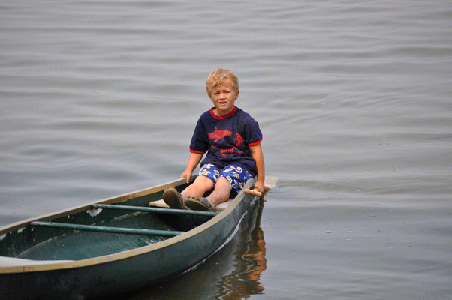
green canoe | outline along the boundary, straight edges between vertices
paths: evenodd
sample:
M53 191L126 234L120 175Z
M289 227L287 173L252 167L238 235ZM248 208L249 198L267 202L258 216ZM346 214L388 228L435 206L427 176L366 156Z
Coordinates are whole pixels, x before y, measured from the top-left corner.
M201 263L226 243L236 230L257 196L243 192L254 184L254 179L249 180L243 191L238 194L222 212L200 212L150 207L149 203L160 199L165 189L172 186L181 191L187 186L181 178L180 180L109 199L77 207L56 213L15 223L0 229L0 299L88 299L144 287L149 285L178 275Z

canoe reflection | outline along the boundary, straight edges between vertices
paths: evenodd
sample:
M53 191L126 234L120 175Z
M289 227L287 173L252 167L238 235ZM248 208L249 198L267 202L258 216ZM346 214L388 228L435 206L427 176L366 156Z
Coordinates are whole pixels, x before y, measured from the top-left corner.
M249 296L262 293L264 289L263 285L259 282L261 273L267 269L266 251L264 237L264 233L260 225L263 207L263 203L260 203L254 212L245 228L240 232L241 238L240 237L241 245L238 246L235 258L234 271L230 274L223 277L219 284L220 288L219 293L215 299L227 299L227 300L248 298Z
M266 270L266 254L264 234L261 228L261 219L263 208L263 202L258 201L255 205L243 219L238 231L228 244L195 269L187 273L164 282L134 293L129 293L122 298L139 300L150 299L221 299L230 300L247 298L252 295L263 293L264 287L259 281L262 272Z

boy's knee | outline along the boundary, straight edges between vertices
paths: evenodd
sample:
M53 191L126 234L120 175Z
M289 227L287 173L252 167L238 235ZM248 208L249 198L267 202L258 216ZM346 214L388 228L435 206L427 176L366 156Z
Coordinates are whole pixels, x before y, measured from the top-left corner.
M219 187L230 188L232 189L232 185L231 184L227 179L222 177L221 179L220 177L215 185L215 188Z
M213 181L209 178L201 175L202 176L198 176L195 181L194 184L198 185L199 188L202 188L206 190L206 191L209 190L213 189L215 185Z

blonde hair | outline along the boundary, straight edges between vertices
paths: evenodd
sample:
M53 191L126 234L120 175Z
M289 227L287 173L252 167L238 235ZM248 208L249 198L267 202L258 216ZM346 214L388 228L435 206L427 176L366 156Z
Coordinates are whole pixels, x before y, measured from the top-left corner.
M212 90L212 89L222 84L227 80L230 80L232 84L232 89L237 93L239 90L239 84L237 76L231 71L230 70L218 68L219 69L214 70L208 77L206 81L206 91L210 98Z

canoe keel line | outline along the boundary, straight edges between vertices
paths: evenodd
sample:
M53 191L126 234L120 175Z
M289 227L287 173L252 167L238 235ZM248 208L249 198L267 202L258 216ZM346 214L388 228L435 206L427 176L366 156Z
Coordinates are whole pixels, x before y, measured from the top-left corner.
M160 200L164 190L171 186L181 191L186 185L182 179L166 184L44 216L15 223L0 229L0 299L88 299L145 287L191 270L226 245L237 231L244 216L258 197L244 191L251 188L255 179L248 181L243 191L221 212L200 212L162 208L149 207L149 202Z

